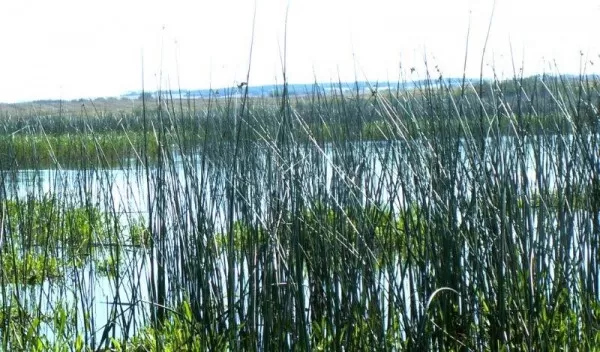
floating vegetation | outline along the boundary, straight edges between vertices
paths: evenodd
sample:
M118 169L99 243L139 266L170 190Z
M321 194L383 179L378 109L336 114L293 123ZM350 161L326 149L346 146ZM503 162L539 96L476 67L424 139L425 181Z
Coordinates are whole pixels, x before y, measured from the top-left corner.
M56 258L60 257L69 261L80 262L90 255L98 246L116 240L116 235L111 227L113 220L108 213L103 213L96 207L73 207L64 204L56 198L44 197L40 199L30 198L23 200L5 201L3 205L4 223L4 240L24 251L37 250L45 250L49 256Z
M98 274L102 276L113 277L117 276L119 273L119 264L115 258L111 255L107 256L107 257L100 259L96 261L96 270Z
M46 280L60 279L63 275L63 264L56 258L50 257L41 253L31 253L29 252L20 257L6 253L2 255L2 271L6 283L25 283L31 285L40 284Z

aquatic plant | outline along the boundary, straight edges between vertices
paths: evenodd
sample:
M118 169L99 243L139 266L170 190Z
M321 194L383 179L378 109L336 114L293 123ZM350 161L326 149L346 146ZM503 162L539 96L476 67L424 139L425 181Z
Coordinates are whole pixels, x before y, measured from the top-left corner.
M598 243L600 204L598 174L598 78L582 76L577 80L545 75L475 83L428 79L412 87L368 94L346 89L292 97L284 90L274 98L252 99L245 94L207 98L200 103L163 94L129 115L102 114L86 120L75 117L32 117L31 128L16 132L31 116L6 121L0 144L2 163L2 253L7 263L0 284L3 294L16 289L15 302L1 302L5 306L34 301L67 302L75 318L47 327L56 339L42 339L43 315L30 310L32 317L14 326L5 318L0 327L2 348L88 348L188 350L219 349L242 350L505 350L590 349L598 343ZM64 176L64 165L73 165L70 176L44 181L43 174ZM62 287L45 273L54 273L54 266L64 278ZM65 310L48 308L50 316L63 317ZM34 267L35 286L27 284L29 270ZM22 170L43 160L43 170ZM28 181L27 198L19 192ZM50 120L62 127L49 131ZM101 284L102 300L96 297Z

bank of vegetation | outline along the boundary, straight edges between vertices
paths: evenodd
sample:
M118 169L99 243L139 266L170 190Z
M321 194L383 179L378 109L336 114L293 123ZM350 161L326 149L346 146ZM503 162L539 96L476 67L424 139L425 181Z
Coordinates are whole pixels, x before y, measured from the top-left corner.
M3 350L257 350L569 350L592 349L600 342L599 268L600 204L598 118L598 77L539 76L501 81L449 83L432 79L410 89L363 92L341 89L326 95L317 90L305 96L280 95L266 99L250 99L246 96L208 97L200 103L167 95L146 103L138 110L38 115L27 110L17 115L5 113L0 122L1 215L0 340ZM117 203L114 194L126 195Z

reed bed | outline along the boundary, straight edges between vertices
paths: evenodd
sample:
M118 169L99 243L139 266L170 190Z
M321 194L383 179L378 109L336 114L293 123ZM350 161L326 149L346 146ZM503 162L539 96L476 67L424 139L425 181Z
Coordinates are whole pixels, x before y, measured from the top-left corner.
M302 97L283 94L271 99L251 99L242 92L222 98L210 97L200 106L167 95L133 113L58 116L48 118L63 124L52 130L42 116L4 116L0 150L2 157L2 238L1 283L0 340L4 350L252 350L412 350L469 351L593 349L600 339L599 271L600 200L598 128L599 100L598 77L542 76L455 86L441 79L426 81L414 88L365 93L342 88L328 95L316 90ZM27 280L28 260L41 268L36 280ZM67 259L83 250L71 240L86 247L77 264Z

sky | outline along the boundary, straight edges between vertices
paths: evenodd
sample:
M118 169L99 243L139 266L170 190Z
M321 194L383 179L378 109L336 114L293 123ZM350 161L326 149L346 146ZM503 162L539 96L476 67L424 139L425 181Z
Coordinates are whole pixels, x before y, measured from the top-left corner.
M489 77L508 78L521 71L527 76L540 73L598 73L600 69L600 2L589 0L552 1L528 0L372 0L368 1L338 0L193 0L156 1L152 0L22 0L18 1L0 0L0 102L15 102L42 99L69 99L116 96L136 90L223 88L245 81L250 67L249 85L282 83L285 64L286 79L291 83L367 80L374 81L416 80L425 77L426 65L435 77L438 71L445 77L478 77L483 63L483 75Z

